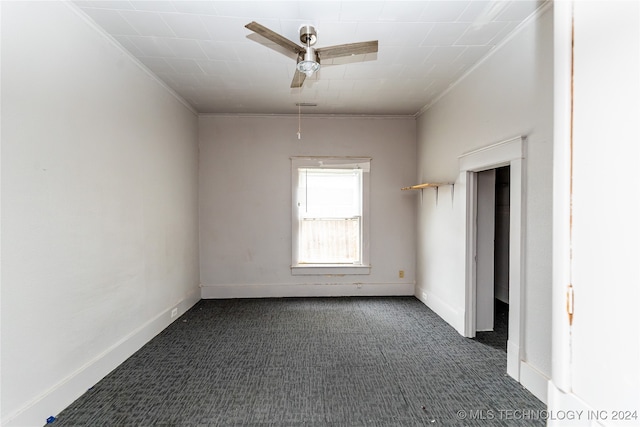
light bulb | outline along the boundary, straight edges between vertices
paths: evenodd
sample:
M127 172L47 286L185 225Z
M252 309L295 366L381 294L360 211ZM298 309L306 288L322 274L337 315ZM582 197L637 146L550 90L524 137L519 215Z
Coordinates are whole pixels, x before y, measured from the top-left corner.
M311 77L315 72L319 70L320 66L319 62L316 61L316 56L315 51L312 47L307 47L305 54L301 61L297 63L296 67L300 72L304 73L307 77Z
M308 77L310 77L320 68L320 64L314 61L309 61L305 60L300 62L297 65L297 69Z

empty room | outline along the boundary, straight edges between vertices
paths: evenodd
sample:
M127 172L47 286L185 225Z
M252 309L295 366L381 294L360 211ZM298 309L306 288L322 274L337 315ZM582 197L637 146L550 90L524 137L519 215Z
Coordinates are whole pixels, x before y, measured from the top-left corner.
M479 425L624 426L640 424L639 244L640 193L635 172L640 155L640 4L635 1L468 0L452 1L77 1L0 1L1 270L0 283L1 424L5 426L154 425Z

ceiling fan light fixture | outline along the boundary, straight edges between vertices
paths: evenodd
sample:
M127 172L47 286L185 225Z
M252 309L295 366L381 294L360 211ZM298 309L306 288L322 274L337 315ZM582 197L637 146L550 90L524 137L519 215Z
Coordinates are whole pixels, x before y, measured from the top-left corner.
M300 72L305 73L307 77L311 77L315 72L319 70L320 66L319 62L316 60L316 56L315 49L308 46L304 55L303 59L298 62L296 67Z
M320 64L314 61L306 61L306 60L298 63L297 68L300 72L304 73L308 77L312 77L315 72L320 68Z

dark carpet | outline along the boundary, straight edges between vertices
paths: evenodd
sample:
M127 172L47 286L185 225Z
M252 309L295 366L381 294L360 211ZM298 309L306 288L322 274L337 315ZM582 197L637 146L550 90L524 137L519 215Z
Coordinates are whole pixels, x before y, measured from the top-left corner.
M503 351L505 354L507 351L508 329L508 321L509 305L497 299L494 302L494 330L489 332L477 332L476 335L475 340L499 350Z
M225 300L202 300L60 414L52 426L399 426L445 425L466 426L541 426L546 423L535 415L545 409L543 404L506 374L506 355L502 350L461 336L418 300L412 297L386 298L305 298ZM528 410L526 419L516 416Z

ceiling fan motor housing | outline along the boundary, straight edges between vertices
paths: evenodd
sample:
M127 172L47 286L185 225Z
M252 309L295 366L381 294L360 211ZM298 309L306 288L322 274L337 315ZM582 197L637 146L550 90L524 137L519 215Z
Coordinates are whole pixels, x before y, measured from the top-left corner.
M319 58L315 49L311 47L310 47L305 50L307 51L303 53L299 53L297 62L306 61L316 62L320 62Z
M303 25L300 29L300 39L303 44L307 46L311 46L315 44L317 40L317 34L316 30L313 26L309 25Z

